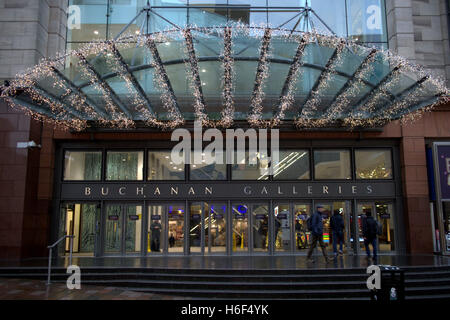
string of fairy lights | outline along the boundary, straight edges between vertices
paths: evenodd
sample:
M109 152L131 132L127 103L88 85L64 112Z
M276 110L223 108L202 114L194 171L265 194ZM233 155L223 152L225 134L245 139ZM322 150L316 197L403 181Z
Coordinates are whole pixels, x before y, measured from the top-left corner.
M60 127L82 130L91 125L125 128L135 127L137 121L141 121L147 126L171 130L184 124L186 115L180 110L177 94L179 85L174 90L173 83L188 82L188 94L192 97L191 114L206 127L228 128L234 124L236 113L235 107L236 99L235 92L238 82L249 77L251 71L244 68L236 69L235 62L237 58L257 59L258 64L252 84L252 91L247 113L247 122L254 127L277 127L285 121L287 112L297 113L292 122L298 129L339 125L350 128L382 125L391 120L413 121L437 105L450 102L449 90L441 78L430 75L428 71L387 50L364 47L336 36L324 35L313 32L294 32L287 30L238 24L227 26L175 29L147 34L133 34L114 40L92 42L78 49L52 59L44 59L36 66L28 69L14 79L8 87L3 87L1 95L11 107L16 107L35 119L48 122ZM220 61L221 79L216 98L221 98L220 120L210 119L203 91L202 75L199 71L199 52L197 46L205 43L215 47L223 41L219 54L207 61ZM271 118L263 113L267 91L271 85L268 80L271 75L271 64L275 60L283 60L290 64L287 78L283 78L284 84ZM325 98L334 82L338 70L345 70L345 66L359 61L358 65L329 104ZM185 66L184 75L167 71L165 57L161 56L161 47L165 44L174 44L167 52L183 61ZM305 99L302 77L314 63L322 68L319 76ZM136 67L129 64L128 54L135 54L135 49L145 56L140 62L142 66L138 75L133 71ZM273 49L276 40L277 45L284 42L296 49L276 54ZM323 48L334 53L327 59L318 59ZM375 77L379 79L366 95L369 82ZM258 48L247 50L254 42L259 43ZM219 106L213 105L214 111ZM251 50L252 56L247 56Z

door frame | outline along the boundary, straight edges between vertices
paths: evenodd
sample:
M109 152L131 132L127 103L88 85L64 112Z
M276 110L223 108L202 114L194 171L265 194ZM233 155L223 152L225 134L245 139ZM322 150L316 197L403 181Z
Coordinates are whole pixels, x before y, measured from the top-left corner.
M331 199L333 200L315 201L319 204L326 205L331 205L331 210L330 214L331 214L330 218L334 213L333 202L345 202L344 214L345 232L344 243L347 250L347 254L351 255L355 254L355 248L351 249L351 243L350 239L353 226L351 224L350 219L353 215L353 210L351 210L352 206L352 200L344 199ZM330 234L330 244L332 247L334 239L332 239L332 234Z
M145 213L143 230L144 246L143 256L148 256L148 257L160 255L180 255L180 253L169 252L169 245L168 241L169 237L168 235L169 231L169 216L168 214L170 205L176 205L184 207L183 223L183 229L184 235L181 255L186 255L186 245L187 241L186 238L188 227L188 219L189 210L186 205L186 201L161 201L145 201ZM149 213L148 208L151 206L161 206L163 207L161 220L161 224L163 228L163 232L161 236L161 245L160 243L161 252L157 253L147 252L148 244L148 234Z
M102 210L102 205L101 201L73 201L68 200L60 202L59 211L61 216L62 211L64 211L64 225L63 230L59 229L59 233L62 230L63 234L58 235L58 238L62 237L62 236L67 234L66 226L67 224L67 205L72 204L72 205L81 204L79 205L87 204L96 205L95 222L95 228L94 232L95 232L93 253L92 257L97 257L101 255L101 242ZM61 247L62 249L57 250L59 254L66 255L67 252L65 246L65 242ZM83 220L80 214L80 222ZM81 238L79 237L78 241L80 242ZM61 228L61 225L58 227ZM74 254L78 254L78 252Z

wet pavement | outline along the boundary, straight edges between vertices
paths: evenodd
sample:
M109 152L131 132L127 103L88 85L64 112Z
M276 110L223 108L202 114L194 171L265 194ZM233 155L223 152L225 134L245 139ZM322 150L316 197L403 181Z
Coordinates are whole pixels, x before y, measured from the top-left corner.
M73 257L72 263L81 267L118 268L118 267L133 268L186 269L224 269L247 270L274 269L280 270L295 269L340 269L363 268L375 262L368 261L365 255L344 255L327 264L321 255L315 255L315 263L308 262L306 256L279 256L277 255L269 256L175 256L129 257L107 257L103 258L85 257ZM450 256L428 255L414 255L380 255L375 264L393 265L402 267L437 266L446 266L450 267ZM17 267L48 267L48 258L36 258L17 261L0 261L0 268ZM69 264L69 258L59 258L53 260L52 267L67 267Z
M45 281L39 280L9 279L0 279L0 300L178 300L187 298L174 296L145 293L124 290L120 288L85 285L81 285L81 289L75 289L71 290L67 288L66 284L55 283L48 286Z

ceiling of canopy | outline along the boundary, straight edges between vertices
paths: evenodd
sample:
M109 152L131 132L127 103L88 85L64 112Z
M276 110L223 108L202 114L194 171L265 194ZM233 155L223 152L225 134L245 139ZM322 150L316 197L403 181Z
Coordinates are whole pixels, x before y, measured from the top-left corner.
M80 131L88 126L133 127L137 123L152 127L173 128L197 119L207 126L228 127L244 122L256 127L276 127L287 124L299 129L309 127L372 127L382 125L389 121L411 116L448 100L449 92L443 81L432 77L420 68L389 52L361 46L338 37L271 28L251 27L236 24L231 26L175 29L151 34L127 36L114 40L94 42L53 60L46 60L17 77L0 95L14 106L22 109L38 118L55 122Z

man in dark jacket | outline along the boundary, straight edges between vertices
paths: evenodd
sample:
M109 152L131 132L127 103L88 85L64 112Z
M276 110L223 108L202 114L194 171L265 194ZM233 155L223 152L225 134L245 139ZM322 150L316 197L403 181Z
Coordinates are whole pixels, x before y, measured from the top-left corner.
M362 230L367 257L369 259L371 258L369 244L371 244L373 249L373 259L376 260L377 256L377 223L373 217L372 216L371 211L366 211L366 218L363 219L362 224Z
M316 262L311 257L314 249L317 245L318 241L322 249L323 255L327 263L331 261L330 260L327 255L324 242L323 241L323 230L322 213L324 210L323 206L317 205L317 210L311 217L311 229L312 241L310 249L309 249L307 257L309 262Z
M343 218L339 211L340 210L335 210L333 215L330 220L330 226L332 231L333 249L334 255L336 258L338 253L337 250L337 244L339 244L339 254L343 255L343 249L344 229L345 227Z

